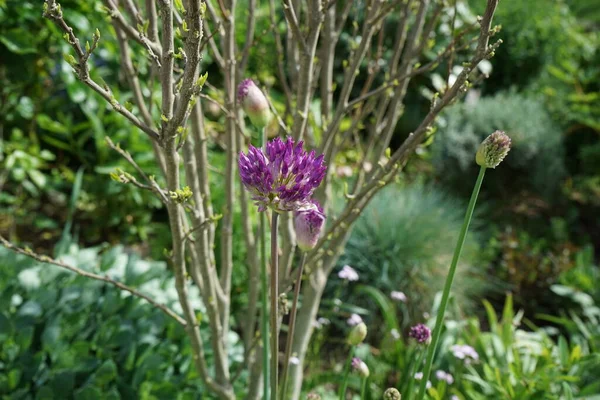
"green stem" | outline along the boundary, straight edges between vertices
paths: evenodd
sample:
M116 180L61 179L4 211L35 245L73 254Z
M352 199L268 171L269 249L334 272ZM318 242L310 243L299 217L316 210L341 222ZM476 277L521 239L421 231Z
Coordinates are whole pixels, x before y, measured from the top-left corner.
M263 373L263 399L267 400L269 395L269 335L268 290L268 270L266 254L266 221L265 212L260 212L260 245L261 279L261 303L262 308L261 313L261 320L263 356L263 361L262 365Z
M355 350L355 346L351 346L348 357L344 369L344 375L342 385L340 388L339 395L339 400L345 400L345 396L349 374L351 364L354 354Z
M365 397L366 392L367 382L368 378L366 377L367 378L363 378L361 388L361 393L360 398L361 400L365 400L366 396Z
M281 388L282 400L285 400L287 383L288 369L291 356L291 352L293 341L293 337L295 330L295 325L298 301L300 292L303 271L306 259L306 252L303 252L299 268L298 269L298 276L295 285L293 302L288 326L288 330L282 376L282 383Z
M447 307L451 287L457 266L466 237L473 213L477 199L484 177L486 168L481 166L472 194L460 233L448 275L447 276L441 302L437 314L436 323L433 334L431 343L429 347L426 364L418 395L416 400L421 400L425 397L426 384L429 379L432 367L434 357L441 333L444 315Z
M408 369L409 372L408 377L408 387L406 391L406 398L409 399L413 398L412 393L414 385L415 377L416 373L418 372L423 360L423 358L425 351L418 346L417 346L411 358L415 358L416 354L416 362L411 362L411 363Z
M271 225L271 310L270 319L271 337L271 400L277 400L278 370L278 302L279 298L278 279L278 252L277 237L278 213L274 212L273 211Z
M262 366L263 372L263 400L268 400L269 396L269 335L268 302L268 271L266 251L266 219L265 212L260 212L259 222L260 230L260 252L261 274L261 304L262 302L261 319L263 358ZM259 146L265 149L266 145L265 134L264 129L260 129L258 139Z

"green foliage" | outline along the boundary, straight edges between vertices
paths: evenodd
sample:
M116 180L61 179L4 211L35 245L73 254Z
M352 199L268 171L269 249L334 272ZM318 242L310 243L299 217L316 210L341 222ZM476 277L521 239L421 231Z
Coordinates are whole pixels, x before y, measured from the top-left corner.
M401 187L389 187L378 194L357 221L340 261L340 265L347 264L358 270L360 281L386 292L403 291L408 298L407 304L408 310L401 323L402 328L413 325L420 320L424 312L428 311L436 293L442 289L464 215L464 204L448 197L447 193L419 184L413 184ZM472 234L467 239L463 253L462 261L458 268L453 292L459 305L469 308L470 300L484 289L485 285L472 269L478 250ZM339 280L335 280L332 284L339 285Z
M485 137L496 130L504 130L512 140L511 150L499 169L492 172L481 192L504 198L525 190L548 194L554 193L559 189L564 170L562 140L560 133L541 103L533 98L510 92L480 99L475 105L465 103L451 108L446 115L446 120L435 137L432 147L433 163L437 176L444 182L463 193L469 190L470 180L465 179L465 174L472 175L478 168L474 160L478 146ZM506 187L510 187L512 193L506 193Z
M140 300L103 283L78 276L55 266L40 263L0 248L0 394L3 398L84 399L193 399L208 398L193 365L189 343L183 328L158 310ZM163 262L145 261L121 247L79 249L72 244L61 258L65 262L86 270L104 274L132 286L181 313L173 278ZM237 364L242 361L243 353L236 334L231 332L230 344L233 348L231 363ZM200 318L205 312L196 287L190 289L192 303ZM210 334L204 323L201 327L204 335ZM212 359L208 351L208 363Z

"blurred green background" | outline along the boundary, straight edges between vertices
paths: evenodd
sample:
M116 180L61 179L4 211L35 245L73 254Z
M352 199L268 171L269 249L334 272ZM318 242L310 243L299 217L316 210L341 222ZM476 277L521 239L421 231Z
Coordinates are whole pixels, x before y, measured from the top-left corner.
M483 361L467 370L445 355L437 362L458 377L453 385L438 384L440 398L567 398L599 398L600 293L598 261L600 250L600 2L596 0L501 0L495 19L504 43L491 61L490 77L442 115L432 141L412 159L397 184L381 192L358 221L338 265L355 267L363 284L350 285L333 274L319 313L322 320L311 344L306 388L330 393L325 383L335 379L335 368L343 359L346 318L356 312L372 326L364 357L375 372L370 385L373 398L399 379L407 349L398 339L410 325L428 319L443 283L470 190L476 167L472 158L479 141L497 128L508 132L514 147L503 164L488 174L454 289L453 324L449 324L442 347L462 341L476 347ZM82 267L98 268L175 304L170 275L162 254L170 244L166 212L152 195L109 179L115 168L128 169L124 161L104 144L106 134L126 148L147 173L159 175L148 140L76 79L62 56L70 50L55 26L43 19L39 1L0 0L0 234L44 254L64 255ZM151 308L108 287L14 255L0 247L0 395L2 399L174 399L205 398L191 363L184 332ZM405 112L396 130L392 146L398 146L428 110L427 92L433 92L445 73L443 67L411 83ZM67 0L61 2L67 19L81 37L89 37L97 27L107 38L112 30L99 1ZM92 67L125 101L131 97L119 70L119 51L115 40L102 40ZM235 240L235 314L243 312L245 301L245 248L237 228ZM249 67L271 86L272 98L279 99L274 62L261 50L253 50ZM357 165L354 149L347 149L335 160L340 191ZM208 127L217 139L224 119L219 110L207 109ZM483 10L484 0L459 1L461 14L476 15ZM211 165L219 172L224 162L218 140L211 144ZM242 362L242 347L232 333L232 365ZM218 87L219 74L208 55L202 64ZM213 176L213 201L218 206L222 191L216 172ZM407 303L390 300L390 291L403 291ZM243 393L245 374L236 382ZM338 44L348 46L350 32ZM241 226L237 209L235 226Z

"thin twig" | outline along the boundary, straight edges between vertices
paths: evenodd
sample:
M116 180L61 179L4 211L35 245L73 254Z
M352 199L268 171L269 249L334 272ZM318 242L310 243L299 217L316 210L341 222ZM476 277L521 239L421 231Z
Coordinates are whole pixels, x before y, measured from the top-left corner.
M6 248L14 252L34 259L40 262L55 265L75 273L81 276L96 280L105 282L144 300L153 306L159 309L167 315L176 320L181 326L186 326L186 321L172 310L166 306L155 301L150 297L120 282L114 280L109 277L96 274L83 270L47 256L38 254L29 249L16 246L0 235L0 243Z

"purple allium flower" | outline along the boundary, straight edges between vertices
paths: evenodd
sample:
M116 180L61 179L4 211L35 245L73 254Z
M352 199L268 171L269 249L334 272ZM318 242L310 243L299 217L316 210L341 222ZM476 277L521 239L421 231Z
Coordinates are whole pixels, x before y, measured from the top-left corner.
M478 165L488 168L494 168L499 165L509 152L511 144L511 139L502 131L497 130L488 136L480 145L476 154L476 161Z
M255 84L251 79L245 79L238 85L238 100L241 104L245 112L251 120L252 124L258 128L264 128L268 123L270 119L270 113L269 104L263 93Z
M353 268L348 265L344 265L340 271L338 273L338 277L345 280L350 281L356 281L360 278L358 274Z
M431 336L431 331L428 327L423 324L418 324L415 326L411 327L409 332L409 336L413 338L420 344L429 343Z
M474 348L468 345L454 345L450 348L456 358L464 360L466 364L470 364L472 361L476 361L480 358L478 354Z
M390 295L390 297L394 300L404 302L408 301L406 296L403 292L399 291L392 291Z
M439 380L443 380L447 382L448 384L452 384L454 381L454 379L452 375L442 370L438 370L437 372L436 370L436 378Z
M315 247L321 234L325 219L325 215L323 214L323 210L320 205L316 200L311 200L311 208L301 210L294 213L294 225L296 233L297 243L299 248L304 251L309 251Z
M354 357L352 360L351 364L352 368L364 378L366 378L369 376L370 372L367 365L360 358Z
M293 138L288 138L285 142L278 137L268 143L266 147L266 156L261 150L249 145L248 155L241 152L239 160L239 169L242 182L245 187L250 193L260 211L264 211L270 206L275 212L296 211L313 208L314 204L310 202L310 198L325 176L326 170L323 160L323 155L316 157L314 151L307 153L303 149L303 141L294 144Z
M348 325L353 326L355 326L364 321L362 319L359 314L353 313L347 321Z

